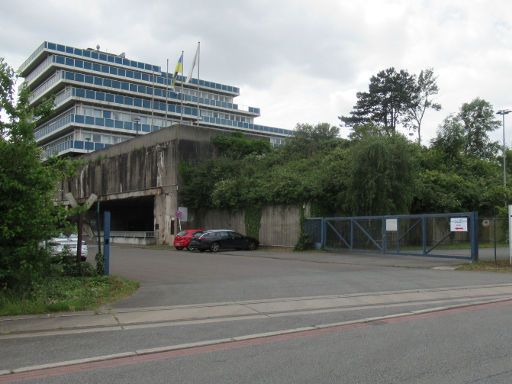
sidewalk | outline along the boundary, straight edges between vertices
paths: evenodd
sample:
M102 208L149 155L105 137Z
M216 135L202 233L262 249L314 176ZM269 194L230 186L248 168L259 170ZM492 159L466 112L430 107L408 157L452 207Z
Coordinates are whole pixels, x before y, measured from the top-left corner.
M257 319L327 312L355 310L383 307L418 306L440 307L438 306L478 303L489 301L512 299L512 284L499 284L495 285L397 291L308 297L286 298L192 305L127 309L106 309L97 313L87 312L30 316L5 317L0 319L0 339L72 333L134 329L138 327L159 326L203 322L217 322L250 319Z

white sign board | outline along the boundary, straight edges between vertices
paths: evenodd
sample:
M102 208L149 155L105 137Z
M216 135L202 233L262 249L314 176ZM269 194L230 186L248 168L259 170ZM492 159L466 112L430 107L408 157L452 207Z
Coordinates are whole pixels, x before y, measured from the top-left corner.
M467 217L458 217L454 218L450 218L450 231L453 232L468 232L468 221Z
M397 232L398 230L398 219L386 219L386 231L391 232Z
M176 217L182 222L187 222L188 220L188 208L186 207L179 207L177 212L176 213Z

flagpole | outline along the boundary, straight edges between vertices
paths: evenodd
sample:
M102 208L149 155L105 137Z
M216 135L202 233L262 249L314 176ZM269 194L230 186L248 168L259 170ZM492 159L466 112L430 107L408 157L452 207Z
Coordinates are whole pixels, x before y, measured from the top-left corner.
M165 114L165 124L167 127L168 123L168 96L169 72L169 60L167 57L166 64L166 84L165 93L166 91L165 98L165 107L166 105Z
M197 82L197 114L198 112L197 125L199 126L201 118L199 103L200 92L199 90L200 70L200 42L198 42L197 53L197 75L198 73Z
M183 78L181 81L181 87L180 102L181 108L180 120L180 124L182 124L183 120ZM181 58L182 58L181 71L182 79L183 77L183 67L184 51L182 51Z

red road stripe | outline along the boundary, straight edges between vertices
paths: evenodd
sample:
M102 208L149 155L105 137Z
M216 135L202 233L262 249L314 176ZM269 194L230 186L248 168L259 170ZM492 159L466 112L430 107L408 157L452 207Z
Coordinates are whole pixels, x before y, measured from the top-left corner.
M215 344L170 351L150 353L142 355L124 357L95 362L84 363L60 367L42 369L0 376L0 384L53 377L88 371L96 369L117 367L164 360L178 357L191 356L199 354L267 344L275 342L282 342L299 338L319 335L369 327L374 323L387 324L430 318L441 315L475 311L512 304L512 298L502 301L484 304L479 304L425 313L406 315L398 317L329 327L270 336L264 336L252 339Z

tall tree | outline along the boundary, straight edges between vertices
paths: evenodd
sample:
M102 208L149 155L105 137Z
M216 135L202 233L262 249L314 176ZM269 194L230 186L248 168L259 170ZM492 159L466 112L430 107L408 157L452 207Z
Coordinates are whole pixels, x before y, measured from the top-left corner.
M35 279L42 276L48 260L45 250L41 246L41 242L55 234L59 225L64 222L65 216L64 210L54 204L53 199L57 182L63 174L62 167L67 162L57 161L40 162L41 153L35 142L33 131L36 119L48 114L53 103L51 101L44 103L37 109L33 109L28 102L28 90L22 87L16 103L14 95L14 89L16 78L12 69L0 57L0 228L0 288L14 289L29 285Z
M372 123L381 128L385 133L390 134L394 133L398 124L402 122L408 111L412 108L417 97L417 89L415 76L410 74L404 70L397 71L392 67L379 72L377 75L371 77L368 92L357 92L357 102L349 116L340 116L339 119L345 124L351 126Z
M441 110L441 104L433 102L433 96L437 95L439 91L433 69L432 68L428 68L421 71L416 81L416 90L413 94L411 105L407 111L405 119L405 124L410 127L418 131L418 142L421 146L421 127L424 116L427 109L433 109L437 111Z
M491 159L495 158L499 148L499 144L490 140L488 134L500 126L500 122L495 117L492 105L488 102L479 98L477 98L472 101L461 106L459 113L455 115L451 115L445 119L438 132L436 139L433 140L433 149L437 148L442 150L447 154L449 158L454 159L461 155L471 156L483 159Z

